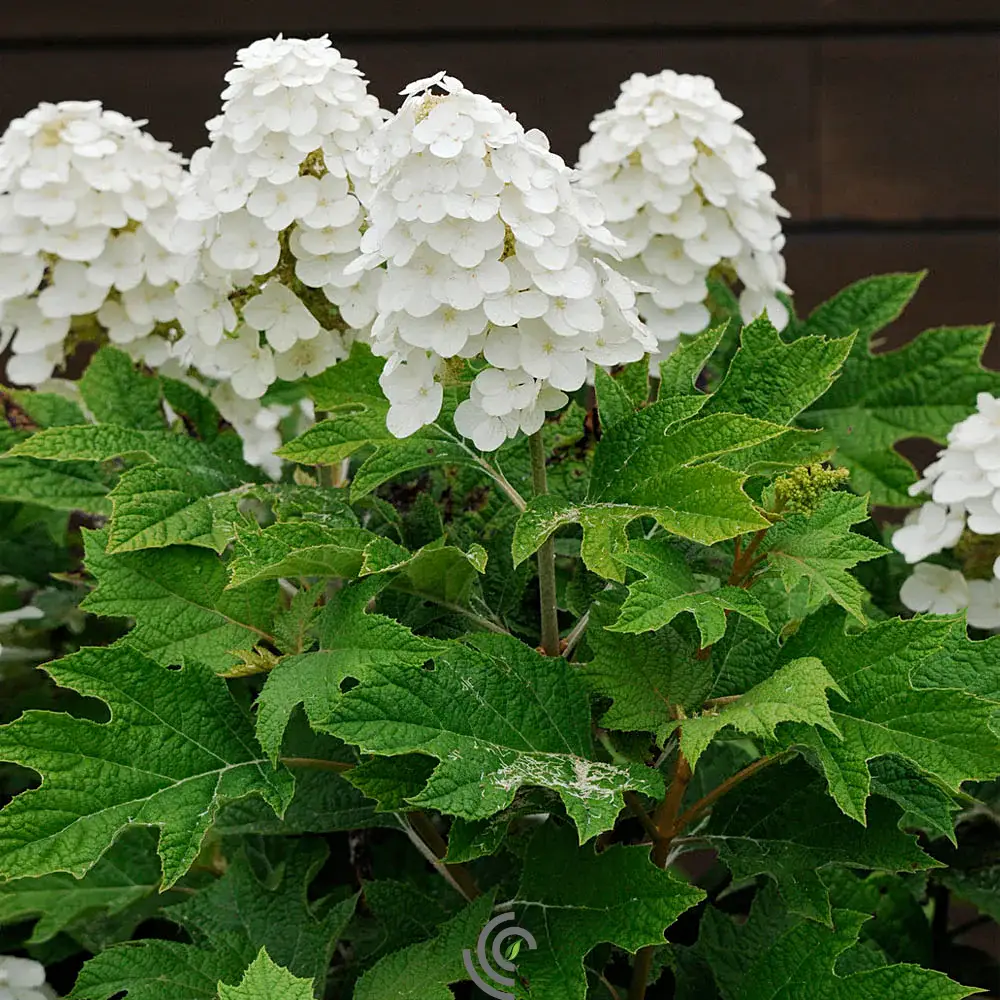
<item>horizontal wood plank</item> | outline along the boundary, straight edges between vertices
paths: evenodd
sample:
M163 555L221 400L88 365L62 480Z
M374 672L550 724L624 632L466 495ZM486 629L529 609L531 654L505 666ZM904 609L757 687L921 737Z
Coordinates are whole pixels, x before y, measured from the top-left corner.
M1000 230L990 233L933 232L796 234L790 237L786 251L789 283L794 290L798 312L803 315L850 283L873 274L928 269L928 274L907 310L884 334L886 347L897 346L922 331L933 327L1000 323ZM1000 336L994 335L986 355L989 366L1000 369Z
M157 37L218 38L251 37L280 32L288 34L425 32L498 30L589 30L815 28L857 25L895 26L996 24L1000 19L995 0L768 0L754 4L745 0L634 0L616 5L605 0L510 0L488 3L440 0L432 4L415 4L407 0L331 4L323 0L292 0L281 5L264 0L177 0L169 4L108 0L88 4L73 0L56 0L44 5L9 1L0 20L0 38L15 39Z
M620 82L634 71L656 72L665 67L715 76L721 91L745 110L745 123L768 156L781 200L798 219L810 217L811 173L808 47L797 40L747 40L736 46L722 42L605 39L570 41L533 40L509 43L433 41L419 43L359 41L342 50L357 60L372 82L372 90L388 108L399 106L398 92L407 82L445 68L517 113L523 123L546 130L556 151L574 163L592 115L614 102ZM205 141L203 122L218 111L222 77L234 58L233 46L215 44L200 46L153 46L124 51L101 47L64 51L27 47L0 56L0 122L21 114L40 100L97 99L126 114L149 119L149 130L188 154Z
M821 86L818 104L819 160L821 167L819 214L826 218L894 220L1000 218L1000 33L946 37L832 39L821 41Z

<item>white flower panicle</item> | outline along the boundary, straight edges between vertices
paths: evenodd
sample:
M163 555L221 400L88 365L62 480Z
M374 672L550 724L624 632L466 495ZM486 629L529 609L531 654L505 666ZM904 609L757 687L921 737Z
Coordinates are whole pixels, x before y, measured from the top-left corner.
M911 495L929 494L930 499L908 516L903 526L894 533L892 543L910 563L920 563L900 594L906 606L918 611L933 610L910 601L915 589L922 594L921 581L929 580L931 571L942 581L942 567L925 565L920 561L954 546L966 529L978 535L1000 535L1000 399L984 392L977 396L977 412L955 425L949 433L947 447L938 453L937 460L926 468L921 479L910 488ZM1000 628L1000 556L994 564L993 581L967 580L967 595L958 607L968 607L968 623L980 628ZM958 585L953 582L949 595L958 597Z
M448 359L483 356L489 365L474 380L470 396L455 412L456 427L482 450L494 450L510 437L539 430L546 413L565 404L567 392L581 388L595 364L611 365L638 360L657 345L638 320L632 284L594 258L597 251L612 253L616 242L603 225L603 213L595 196L571 187L571 170L549 149L546 137L536 130L526 131L512 113L442 72L407 86L402 107L360 153L371 166L370 226L362 238L362 253L349 272L386 268L371 338L374 352L387 360L380 382L391 404L387 424L393 434L403 438L437 418L442 402L442 383Z
M13 956L0 955L0 1000L57 1000L57 995L46 983L46 974L44 966L37 961Z
M649 290L639 298L639 311L667 354L682 333L699 333L711 319L705 304L710 274L733 271L743 284L739 307L747 322L765 310L779 330L787 324L788 312L775 293L787 291L780 218L789 215L773 198L774 180L759 168L766 161L750 133L736 123L742 111L723 99L710 78L665 71L653 76L637 73L624 82L614 107L598 114L590 126L594 136L580 149L579 184L600 197L611 231L625 242L620 269Z
M13 382L35 385L49 377L64 360L69 330L97 323L115 343L142 357L160 347L157 339L150 337L157 325L175 319L174 286L189 275L190 259L171 251L170 231L175 221L176 197L185 175L181 156L142 130L141 124L91 101L44 103L12 122L0 140L0 330L0 343L13 337L8 373Z
M201 268L196 280L178 290L179 314L189 335L182 348L199 369L228 370L236 393L247 398L258 398L276 378L293 379L317 373L346 356L350 338L344 331L365 328L374 317L379 273L345 275L345 265L357 257L364 220L365 171L358 166L357 149L385 118L354 61L343 57L326 37L303 40L280 38L258 40L238 53L236 66L227 73L221 114L208 123L210 143L192 158L190 183L179 205L182 222L174 232L179 244L200 252Z

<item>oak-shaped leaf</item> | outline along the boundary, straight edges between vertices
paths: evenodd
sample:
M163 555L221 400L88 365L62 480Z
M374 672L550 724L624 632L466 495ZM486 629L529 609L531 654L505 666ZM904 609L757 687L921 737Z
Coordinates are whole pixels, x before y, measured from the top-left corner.
M721 1000L830 1000L884 1000L888 997L904 997L908 1000L959 1000L980 991L955 983L942 973L910 964L887 964L847 971L853 963L849 961L858 951L858 935L872 919L872 913L840 907L833 910L829 927L802 919L785 909L773 888L765 887L755 898L749 918L741 925L714 908L707 909L694 953L712 970ZM705 997L704 990L689 994L682 984L679 994L682 1000Z
M314 1000L314 985L312 980L295 977L288 970L274 962L268 954L266 948L262 947L256 959L247 969L238 985L232 986L220 982L218 986L219 1000Z
M612 826L623 805L623 791L635 788L653 794L662 793L662 777L644 766L609 764L596 759L592 745L589 694L574 667L561 658L547 658L510 636L481 634L436 653L432 670L391 663L367 666L366 677L337 701L322 728L369 753L387 755L419 753L437 758L439 762L424 789L410 802L468 819L483 819L510 805L519 787L539 786L556 790L577 825L581 842Z
M825 867L836 865L880 871L917 871L941 866L917 847L916 838L899 830L901 811L895 804L876 796L869 803L867 828L844 815L826 792L823 780L801 759L781 765L775 764L748 779L717 802L705 828L696 835L719 852L719 856L737 881L766 873L774 882L791 912L831 925L830 893L822 878Z
M235 650L250 650L262 640L272 645L278 644L270 629L278 608L278 581L268 579L237 590L228 590L226 566L216 554L203 548L179 546L113 554L106 553L107 531L84 531L85 560L88 571L96 578L97 585L80 606L100 616L132 618L136 624L127 637L128 643L164 664L198 662L220 674L241 661Z
M520 949L517 960L516 997L537 1000L585 1000L588 983L583 960L592 949L606 941L634 954L643 947L664 944L664 933L682 913L704 898L702 890L651 864L648 847L615 845L597 854L592 845L577 846L570 832L549 822L536 833L528 847L520 884L513 904L517 925L530 931L538 944L535 950Z
M850 529L868 518L867 498L845 492L832 492L825 495L816 509L808 514L794 512L768 530L759 552L766 556L767 568L778 575L789 592L803 579L808 585L808 609L814 609L828 599L834 601L862 622L866 620L863 612L864 588L848 571L859 563L877 558L889 551L878 543Z
M308 889L329 855L326 845L318 839L272 840L259 847L245 843L228 856L226 874L164 914L185 929L191 943L159 939L140 940L108 948L84 965L72 995L73 1000L104 1000L125 990L130 1000L208 1000L216 997L219 983L237 983L262 949L293 975L315 981L316 991L321 995L333 952L355 910L357 895L333 903L330 899L310 900Z
M58 684L104 702L111 711L110 722L100 723L60 713L31 711L0 730L0 758L36 770L42 777L41 787L21 793L0 813L0 875L11 878L66 872L82 878L126 829L138 825L158 827L164 887L172 886L191 866L222 802L260 795L280 815L292 797L293 779L285 769L275 770L257 744L250 723L231 696L224 682L196 663L179 670L168 669L125 643L103 648L85 648L44 668Z
M911 507L915 502L907 490L917 477L909 461L894 449L897 443L911 437L929 438L943 445L951 426L970 415L979 392L1000 392L1000 374L983 368L980 359L992 330L989 326L930 329L898 349L875 354L867 350L848 359L839 380L825 395L797 418L799 426L816 430L835 453L834 462L850 470L852 487L860 494L870 494L872 503Z
M693 616L700 634L702 646L707 647L718 641L726 631L726 614L730 611L749 618L766 629L770 627L765 609L753 595L743 588L721 585L713 578L714 587L708 587L705 581L699 581L681 552L672 546L666 538L633 539L618 557L625 564L643 575L643 579L630 583L628 595L617 620L607 627L613 631L636 633L657 630L668 624L679 614L687 612Z
M943 618L890 619L859 632L846 631L844 614L832 606L810 617L780 652L779 663L803 656L820 656L844 697L831 696L832 717L841 737L815 729L801 729L795 737L816 755L839 807L858 822L865 822L865 804L871 789L870 761L882 757L898 757L954 793L964 781L1000 776L1000 740L993 728L997 704L967 692L969 668L977 662L961 654L983 645L968 641L956 646L953 636L954 620ZM914 680L923 670L935 678L934 686L916 686ZM980 662L981 668L995 673L995 664Z

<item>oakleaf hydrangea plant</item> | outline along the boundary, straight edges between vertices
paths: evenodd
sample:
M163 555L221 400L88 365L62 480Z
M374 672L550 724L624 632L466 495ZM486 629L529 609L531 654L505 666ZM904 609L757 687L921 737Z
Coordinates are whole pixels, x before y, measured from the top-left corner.
M359 68L328 41L275 38L241 49L204 147L188 163L118 114L92 103L45 104L12 123L0 143L0 326L8 349L0 444L0 1000L324 1000L493 996L548 1000L960 999L1000 985L997 961L968 944L969 928L997 918L1000 658L995 538L1000 537L1000 377L980 364L988 327L931 329L893 352L871 350L918 289L919 273L864 278L801 318L784 283L780 206L755 141L709 79L672 73L632 77L570 169L535 128L443 71L408 86L396 111L380 109ZM917 436L945 448L921 477L895 446Z

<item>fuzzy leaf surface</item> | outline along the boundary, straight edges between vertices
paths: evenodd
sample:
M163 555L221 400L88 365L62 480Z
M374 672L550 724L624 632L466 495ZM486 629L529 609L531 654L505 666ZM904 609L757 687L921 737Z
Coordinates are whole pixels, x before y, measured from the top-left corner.
M876 797L869 804L867 828L844 815L826 793L822 780L804 761L794 761L790 764L769 766L717 802L705 831L698 836L716 850L737 881L764 873L774 880L790 911L830 925L831 918L830 894L820 875L826 866L835 865L881 871L914 871L938 867L938 863L918 848L915 838L899 830L900 810L893 804Z
M589 699L586 689L572 666L560 658L545 658L511 637L483 634L436 655L434 670L415 670L392 664L369 668L368 678L341 697L323 728L366 752L382 755L422 753L440 760L427 785L411 803L470 819L483 819L510 805L520 786L540 786L556 790L577 825L581 842L612 825L622 806L622 792L630 788L662 790L662 779L643 767L606 764L593 759Z
M845 698L832 697L833 719L843 739L815 730L800 735L804 742L817 755L838 805L858 822L865 822L865 804L872 784L868 761L884 756L897 756L954 791L966 780L991 778L1000 773L1000 740L991 727L997 705L961 690L965 662L959 661L952 690L946 687L952 622L941 618L889 619L862 632L846 633L842 614L831 608L812 617L784 647L779 660L819 654ZM916 688L910 678L928 660L934 663L940 686L935 688Z
M924 437L943 444L951 427L972 412L978 392L1000 392L1000 374L984 369L979 361L990 334L989 326L944 328L928 330L899 349L875 355L869 352L848 359L839 380L823 398L798 418L800 426L820 430L828 447L837 449L834 461L850 470L853 488L859 493L870 493L872 503L912 507L916 502L906 491L916 477L912 466L893 447L905 438Z
M124 471L109 496L113 507L108 536L108 552L115 553L180 544L200 546L221 553L236 534L235 525L242 520L238 507L244 493L231 477L208 470L190 470L153 464L140 466Z
M137 626L128 634L127 642L165 665L197 662L220 674L239 661L233 650L251 650L261 639L272 640L269 630L278 602L278 583L269 580L233 591L227 590L226 568L216 555L204 549L181 546L110 555L104 551L104 532L85 532L84 538L87 567L99 584L80 605L99 616L133 617Z
M837 973L838 959L857 946L858 938L871 919L872 914L839 907L833 911L831 924L827 927L789 914L772 888L765 888L755 898L748 921L740 926L714 908L707 911L696 950L713 970L723 1000L869 1000L897 997L909 1000L959 1000L978 991L960 986L941 973L911 965L886 965L845 975Z
M848 571L859 563L877 558L890 551L873 540L851 531L852 526L868 519L867 499L845 492L832 492L824 496L818 508L810 514L791 513L767 532L760 550L766 555L768 568L777 572L789 593L802 579L808 583L808 609L814 609L827 599L833 600L864 624L866 620L862 607L865 590Z
M838 340L828 340L819 336L803 336L791 343L786 343L764 314L744 328L740 337L740 345L730 364L724 379L706 403L702 414L740 413L782 424L787 423L822 396L832 385L851 349L853 338L850 330Z
M492 896L485 894L440 926L435 937L386 955L360 978L355 989L354 1000L453 1000L454 994L448 986L470 979L463 961L463 951L468 948L474 955L479 934L490 919L493 901Z
M619 554L629 545L626 530L631 522L641 517L649 517L673 534L707 544L766 527L768 523L743 491L744 476L711 462L665 474L648 491L643 503L589 502L573 504L551 495L534 497L516 524L512 549L515 565L527 559L553 532L566 525L579 523L583 530L582 558L589 569L606 578L624 582L626 566Z
M618 619L608 627L613 631L636 633L660 629L684 611L691 613L699 630L702 646L710 646L719 640L726 631L726 610L745 616L765 628L770 628L765 608L744 588L725 586L712 590L703 590L683 555L663 538L630 540L627 550L618 556L628 566L646 577L629 585L629 592Z
M291 973L313 979L321 986L325 981L332 951L355 910L357 896L332 906L323 901L313 904L308 898L308 887L327 857L327 848L317 839L281 842L271 852L237 849L224 876L193 896L189 902L170 908L166 915L185 929L192 943L157 940L133 942L107 949L84 965L73 994L74 1000L103 1000L126 989L131 1000L204 1000L216 997L219 981L236 983L263 946Z
M104 346L93 356L78 383L82 401L100 424L113 424L143 430L159 430L165 427L165 418L160 399L160 388L158 380L138 372L132 359L128 354L110 346Z
M273 962L267 953L266 948L262 948L254 962L249 966L238 986L229 986L219 982L219 1000L314 1000L313 980L297 978L286 969Z
M129 907L158 893L161 875L159 862L156 857L156 834L149 830L140 828L124 834L81 880L65 873L56 873L35 878L15 879L0 883L0 925L37 918L29 943L38 944L47 942L79 920L94 920L103 916L115 916Z
M819 335L829 337L845 337L857 332L851 354L864 356L870 347L877 346L871 337L896 320L916 293L927 272L892 273L865 278L851 284L817 307L794 331L794 336Z
M9 878L67 872L80 878L86 874L126 828L137 824L158 827L164 886L173 885L191 866L220 803L257 794L281 814L292 796L292 778L286 771L274 771L253 737L252 727L230 695L224 682L196 664L170 671L126 644L102 648L87 648L45 667L58 684L104 702L111 710L111 722L97 723L60 713L32 711L0 730L0 758L34 769L44 777L42 786L18 795L0 814L0 873Z
M596 656L580 668L586 683L595 693L613 699L613 704L601 717L601 724L613 730L653 732L662 743L676 726L676 707L690 711L702 705L712 685L712 671L708 661L696 659L694 645L668 626L651 635L635 635L608 630L606 626L614 621L618 608L599 600L592 608L587 630L587 642Z
M447 648L447 643L414 635L412 631L391 618L365 611L367 604L384 585L384 580L370 580L351 584L335 592L326 606L320 619L321 649L283 659L269 674L257 702L257 737L273 761L277 759L286 727L295 707L302 703L310 720L317 724L326 720L341 696L341 685L348 677L364 681L372 667L393 666L419 668L436 654Z
M681 914L702 900L704 892L649 863L648 848L616 845L599 854L589 844L577 848L570 833L548 823L531 840L514 906L517 924L532 932L539 946L533 951L522 948L517 958L518 977L527 981L529 989L516 985L516 996L549 1000L584 1000L587 994L587 980L583 958L599 943L610 942L634 954L643 946L663 944L665 931Z
M234 557L229 566L231 577L229 587L242 589L249 584L286 577L331 576L345 578L354 578L362 571L367 548L390 552L388 558L400 563L410 556L409 552L389 540L359 527L333 527L314 521L301 520L275 523L263 529L248 527L239 533Z
M43 462L27 458L1 457L0 462L0 500L36 504L54 510L68 511L77 510L95 514L110 514L111 503L107 496L108 487L91 467L71 462Z
M827 690L840 691L821 661L813 657L804 657L786 663L773 674L740 696L737 701L726 704L716 712L681 721L681 747L692 768L713 738L723 729L729 726L743 733L773 739L777 725L786 722L796 722L821 727L839 737L839 733L831 715L827 695Z

